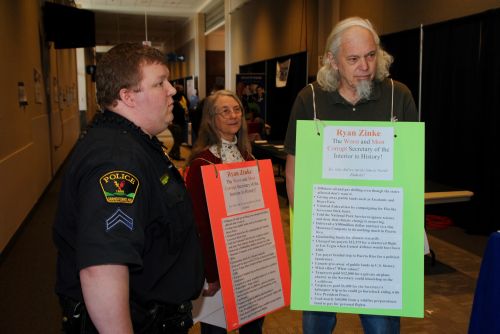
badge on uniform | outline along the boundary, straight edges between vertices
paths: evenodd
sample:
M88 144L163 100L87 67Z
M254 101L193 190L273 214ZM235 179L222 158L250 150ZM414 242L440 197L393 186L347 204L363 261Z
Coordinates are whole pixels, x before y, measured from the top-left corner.
M162 185L166 185L168 183L169 179L170 178L168 174L163 174L165 175L161 176L160 180L162 184Z
M104 194L106 201L110 203L118 203L133 204L137 191L139 187L139 181L137 177L130 173L125 171L112 171L107 173L100 178L100 184Z

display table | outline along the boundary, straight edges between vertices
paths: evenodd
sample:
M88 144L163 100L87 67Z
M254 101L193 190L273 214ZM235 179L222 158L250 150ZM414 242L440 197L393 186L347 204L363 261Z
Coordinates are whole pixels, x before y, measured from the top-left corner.
M252 153L256 159L270 159L272 163L278 166L278 176L282 176L281 171L285 169L287 153L284 150L284 145L281 143L276 143L268 142L265 140L257 140L252 143Z
M469 201L474 194L473 192L466 190L458 189L444 185L431 181L426 181L425 186L425 194L424 196L426 205L439 204L460 202Z

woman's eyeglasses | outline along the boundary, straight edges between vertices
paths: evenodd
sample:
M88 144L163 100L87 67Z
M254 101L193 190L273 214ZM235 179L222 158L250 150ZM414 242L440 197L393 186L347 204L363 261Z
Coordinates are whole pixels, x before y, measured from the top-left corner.
M242 112L242 110L238 107L236 107L232 109L230 108L225 108L222 110L215 113L221 116L225 119L231 118L230 117L233 112L237 117L241 116Z

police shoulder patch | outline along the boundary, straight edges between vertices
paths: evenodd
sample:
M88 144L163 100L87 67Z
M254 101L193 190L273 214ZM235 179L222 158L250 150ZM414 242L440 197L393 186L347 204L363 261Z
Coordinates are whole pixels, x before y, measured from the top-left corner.
M137 177L130 173L125 171L111 171L103 175L100 179L100 185L103 191L106 201L110 203L120 203L131 204L133 203L139 187L139 181Z

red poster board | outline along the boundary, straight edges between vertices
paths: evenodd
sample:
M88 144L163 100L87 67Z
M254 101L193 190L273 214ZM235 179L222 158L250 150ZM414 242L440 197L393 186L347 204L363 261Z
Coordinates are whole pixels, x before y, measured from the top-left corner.
M286 306L290 304L290 277L289 268L272 165L269 159L234 163L202 166L202 173L216 255L228 331L233 330L248 322Z

